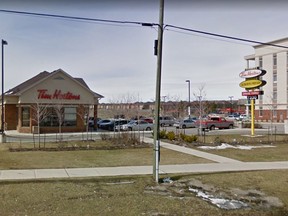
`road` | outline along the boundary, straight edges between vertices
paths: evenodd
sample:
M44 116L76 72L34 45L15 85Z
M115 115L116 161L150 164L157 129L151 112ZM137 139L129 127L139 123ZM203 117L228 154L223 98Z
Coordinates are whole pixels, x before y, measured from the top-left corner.
M104 134L108 133L113 136L118 134L118 132L109 132L101 131L103 132L98 132L68 133L64 133L60 135L58 134L41 134L40 136L41 142L46 142L59 141L61 138L66 141L73 140L94 140L101 139ZM20 143L29 142L34 142L32 141L38 142L38 135L26 134L21 134L16 131L6 131L7 137L6 142L16 142ZM271 125L270 123L261 123L263 129L255 129L255 135L276 134L283 134L284 132L284 123L274 123ZM215 129L217 130L209 131L205 132L205 135L219 135L232 134L251 135L251 128L235 128L233 129L225 129L221 130ZM165 129L165 130L169 131L180 132L190 135L194 134L195 135L199 135L199 132L197 128L181 129L177 129L174 127L162 127L161 130ZM151 135L151 132L140 132L141 135L147 134ZM273 130L272 132L270 129L272 125ZM134 133L138 133L137 131Z

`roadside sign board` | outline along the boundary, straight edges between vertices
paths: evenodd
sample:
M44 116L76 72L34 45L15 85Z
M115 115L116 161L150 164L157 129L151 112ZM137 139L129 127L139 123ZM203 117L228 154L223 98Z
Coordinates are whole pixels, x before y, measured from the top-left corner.
M241 87L247 89L253 89L259 87L260 87L266 84L266 81L262 80L254 79L248 79L244 81L243 81L238 85Z
M255 69L249 69L251 70L246 70L240 73L239 76L242 78L252 78L265 75L266 73L266 71L265 70Z
M247 99L251 100L254 99L258 99L258 96L256 95L254 96L247 96Z
M256 90L254 91L250 91L242 92L242 96L252 96L263 95L264 93L264 91L260 90Z

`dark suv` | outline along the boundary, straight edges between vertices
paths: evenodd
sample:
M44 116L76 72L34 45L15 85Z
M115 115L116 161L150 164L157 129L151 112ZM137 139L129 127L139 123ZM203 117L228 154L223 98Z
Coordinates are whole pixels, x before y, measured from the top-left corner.
M105 130L114 131L115 127L115 126L120 125L127 124L129 121L125 119L114 119L116 120L111 120L108 122L103 123L99 125L99 128Z

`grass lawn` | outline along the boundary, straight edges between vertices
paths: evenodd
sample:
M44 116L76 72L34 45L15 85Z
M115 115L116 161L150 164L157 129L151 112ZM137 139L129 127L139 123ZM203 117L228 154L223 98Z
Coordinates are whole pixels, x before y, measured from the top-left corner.
M227 157L245 162L258 162L279 161L288 161L288 143L279 143L271 145L276 147L266 148L257 148L249 150L230 149L216 150L205 150L205 153L206 152ZM256 144L256 146L262 145L260 144ZM195 148L195 149L200 150L199 148ZM201 151L203 151L202 148Z
M256 172L224 173L175 176L171 178L176 180L172 183L166 183L156 184L150 176L143 177L99 178L56 181L37 181L29 182L25 181L17 182L0 182L0 215L10 216L15 215L44 216L49 215L66 216L83 215L81 216L100 215L124 215L128 216L141 215L186 215L201 216L205 215L222 216L236 216L240 215L245 216L278 216L288 215L288 200L287 191L288 183L287 179L288 171L260 171ZM236 197L235 192L231 195L235 198L249 203L249 205L254 207L236 210L230 210L220 209L214 205L203 200L188 190L194 180L200 181L215 188L215 193L222 197L228 194L232 191L241 190L256 190L260 192L271 199L278 199L283 205L276 207L265 207L265 201L257 199L253 200L256 195L250 194L251 199L249 201L240 196Z
M102 150L84 150L62 151L30 151L10 152L8 148L10 145L0 147L0 169L23 169L46 168L74 168L97 167L129 166L152 165L153 161L153 150L152 146L143 148L130 148L124 149ZM161 164L183 164L206 163L212 162L211 161L201 158L161 148Z

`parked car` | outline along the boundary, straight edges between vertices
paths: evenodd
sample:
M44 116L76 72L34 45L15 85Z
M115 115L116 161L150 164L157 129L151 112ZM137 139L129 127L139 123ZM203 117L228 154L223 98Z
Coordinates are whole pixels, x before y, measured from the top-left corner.
M101 120L101 118L94 119L94 117L89 117L88 123L89 127L94 127L96 121L96 125L97 123L97 122Z
M211 117L207 119L206 120L202 119L195 122L195 125L200 128L201 126L202 130L210 129L208 130L215 130L215 128L224 129L232 129L234 126L234 121L231 121L227 120L223 117Z
M176 122L175 122L173 126L175 126L177 128L181 128L183 129L188 128L192 128L196 127L195 122L195 120L190 118L191 119L186 119Z
M168 126L173 126L173 125L176 121L177 120L173 117L169 116L162 116L164 117L159 117L159 123L161 127Z
M238 121L246 121L250 119L248 115L244 114L241 114L240 116L235 119Z
M131 121L127 124L125 124L119 127L119 126L115 128L125 131L130 131L143 130L148 131L152 130L154 125L145 121L141 120L133 120Z
M110 119L112 120L104 121L100 123L98 128L104 130L114 131L114 127L116 130L116 126L119 125L127 124L130 121L123 119Z
M152 124L153 122L153 118L142 118L139 120L142 120Z

